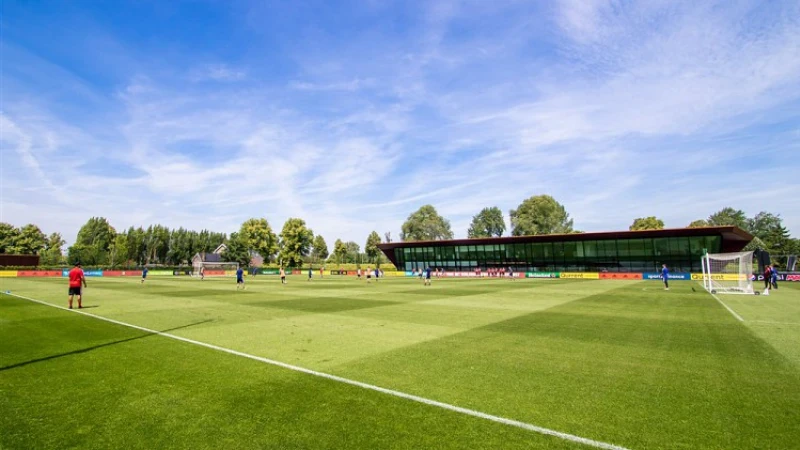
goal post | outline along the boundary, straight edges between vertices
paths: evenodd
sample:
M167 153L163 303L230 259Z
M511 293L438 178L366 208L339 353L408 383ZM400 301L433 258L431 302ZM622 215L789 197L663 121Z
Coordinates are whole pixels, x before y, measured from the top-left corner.
M202 272L202 276L207 277L233 276L239 267L239 263L235 262L194 262L193 264L192 277L200 277Z
M753 251L748 252L740 252L712 254L708 253L702 256L703 286L709 293L732 294L755 294L753 287Z

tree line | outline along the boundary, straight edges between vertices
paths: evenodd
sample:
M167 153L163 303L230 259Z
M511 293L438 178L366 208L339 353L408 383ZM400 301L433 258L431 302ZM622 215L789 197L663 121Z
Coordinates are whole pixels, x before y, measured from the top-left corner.
M162 225L153 225L146 227L132 227L119 232L103 217L91 217L79 230L74 243L63 252L65 241L58 232L46 236L38 226L30 224L17 228L7 223L0 223L0 254L34 254L40 256L40 266L54 266L79 262L87 266L126 267L152 265L178 266L190 265L195 254L212 252L225 243L222 258L248 267L254 255L259 254L266 263L280 264L286 267L300 267L305 264L321 264L325 262L379 264L388 261L377 246L382 240L375 230L368 236L363 254L358 243L337 241L331 255L324 237L313 233L302 219L290 218L284 224L280 233L275 233L266 218L251 218L242 223L239 230L228 235L207 230L195 231L183 228L171 229Z
M7 223L0 223L0 253L40 255L40 264L52 266L80 261L83 265L120 267L129 266L158 265L178 266L190 264L195 253L212 252L224 243L226 248L223 254L224 260L249 265L254 254L261 255L266 263L279 264L285 267L301 267L305 264L370 264L378 266L387 261L378 246L383 239L375 230L368 235L363 251L357 242L336 240L330 252L324 237L315 234L301 218L287 218L279 234L273 230L266 218L251 218L242 223L239 230L228 235L207 230L195 231L182 228L172 229L161 225L133 228L118 233L104 217L92 217L80 228L74 244L62 253L65 241L59 233L46 234L36 225L30 224L17 228ZM727 206L703 219L692 221L687 227L720 226L734 225L756 236L746 250L765 249L774 254L795 254L800 252L800 240L791 238L780 215L762 211L750 218L742 211ZM512 236L579 233L564 206L549 195L537 195L526 199L516 208L509 211ZM401 241L446 240L454 237L449 220L442 217L432 205L425 205L410 214L402 225L400 237ZM506 223L501 210L495 206L484 208L474 216L466 234L470 238L501 237L507 232ZM629 230L664 229L664 220L651 216L634 219ZM387 232L382 242L391 242L391 234Z
M793 239L786 228L780 215L763 211L750 218L742 211L728 206L703 219L695 220L686 226L691 228L710 226L736 226L750 233L754 238L745 250L765 249L774 254L790 254L800 253L800 239ZM516 208L509 211L511 236L581 233L573 228L573 221L567 212L565 207L549 195L537 195L526 199ZM425 205L409 215L402 227L401 240L406 241L444 240L453 238L453 232L449 221L440 215L432 205ZM503 237L507 229L501 208L494 206L484 208L473 217L467 232L469 238ZM653 216L635 219L628 229L632 231L665 228L663 220Z

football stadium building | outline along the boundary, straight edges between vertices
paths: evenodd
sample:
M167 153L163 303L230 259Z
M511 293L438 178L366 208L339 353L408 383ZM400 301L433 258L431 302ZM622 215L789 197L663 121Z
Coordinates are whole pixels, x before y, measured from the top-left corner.
M701 257L705 251L715 253L741 251L754 237L735 226L719 227L689 228L638 231L578 233L572 234L524 236L433 241L400 242L379 244L380 248L399 270L412 271L429 267L452 272L467 272L497 268L512 268L516 272L603 272L618 273L659 271L662 264L667 264L671 271L691 273L701 272Z

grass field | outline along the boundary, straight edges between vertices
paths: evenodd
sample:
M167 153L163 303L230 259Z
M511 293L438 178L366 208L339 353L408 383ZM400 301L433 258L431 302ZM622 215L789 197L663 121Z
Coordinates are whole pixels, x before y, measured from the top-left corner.
M429 288L412 279L386 279L368 284L351 279L329 278L309 282L297 275L283 287L275 276L248 279L248 290L237 292L231 279L152 278L142 286L138 279L108 278L89 279L84 312L180 337L580 437L632 449L671 449L800 448L800 286L784 283L770 296L720 296L744 321L739 320L693 282L674 282L670 292L651 281L515 280L436 280ZM509 448L591 448L584 444L353 385L7 295L0 295L0 448L192 448ZM64 307L67 289L64 279L0 279L0 290Z

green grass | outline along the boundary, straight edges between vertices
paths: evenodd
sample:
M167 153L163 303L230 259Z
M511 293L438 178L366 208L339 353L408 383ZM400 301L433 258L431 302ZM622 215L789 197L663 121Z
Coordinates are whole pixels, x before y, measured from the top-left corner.
M770 296L719 296L746 321L740 322L694 282L674 283L671 291L661 291L659 282L559 280L436 280L430 288L413 279L385 279L375 283L330 277L310 282L296 275L283 287L275 276L248 279L248 290L237 292L231 279L150 278L144 286L136 279L90 279L85 302L88 313L367 383L628 448L794 448L800 433L800 287L786 282ZM585 448L574 443L275 366L4 295L0 299L0 448ZM66 287L63 279L0 279L0 289L65 307Z

